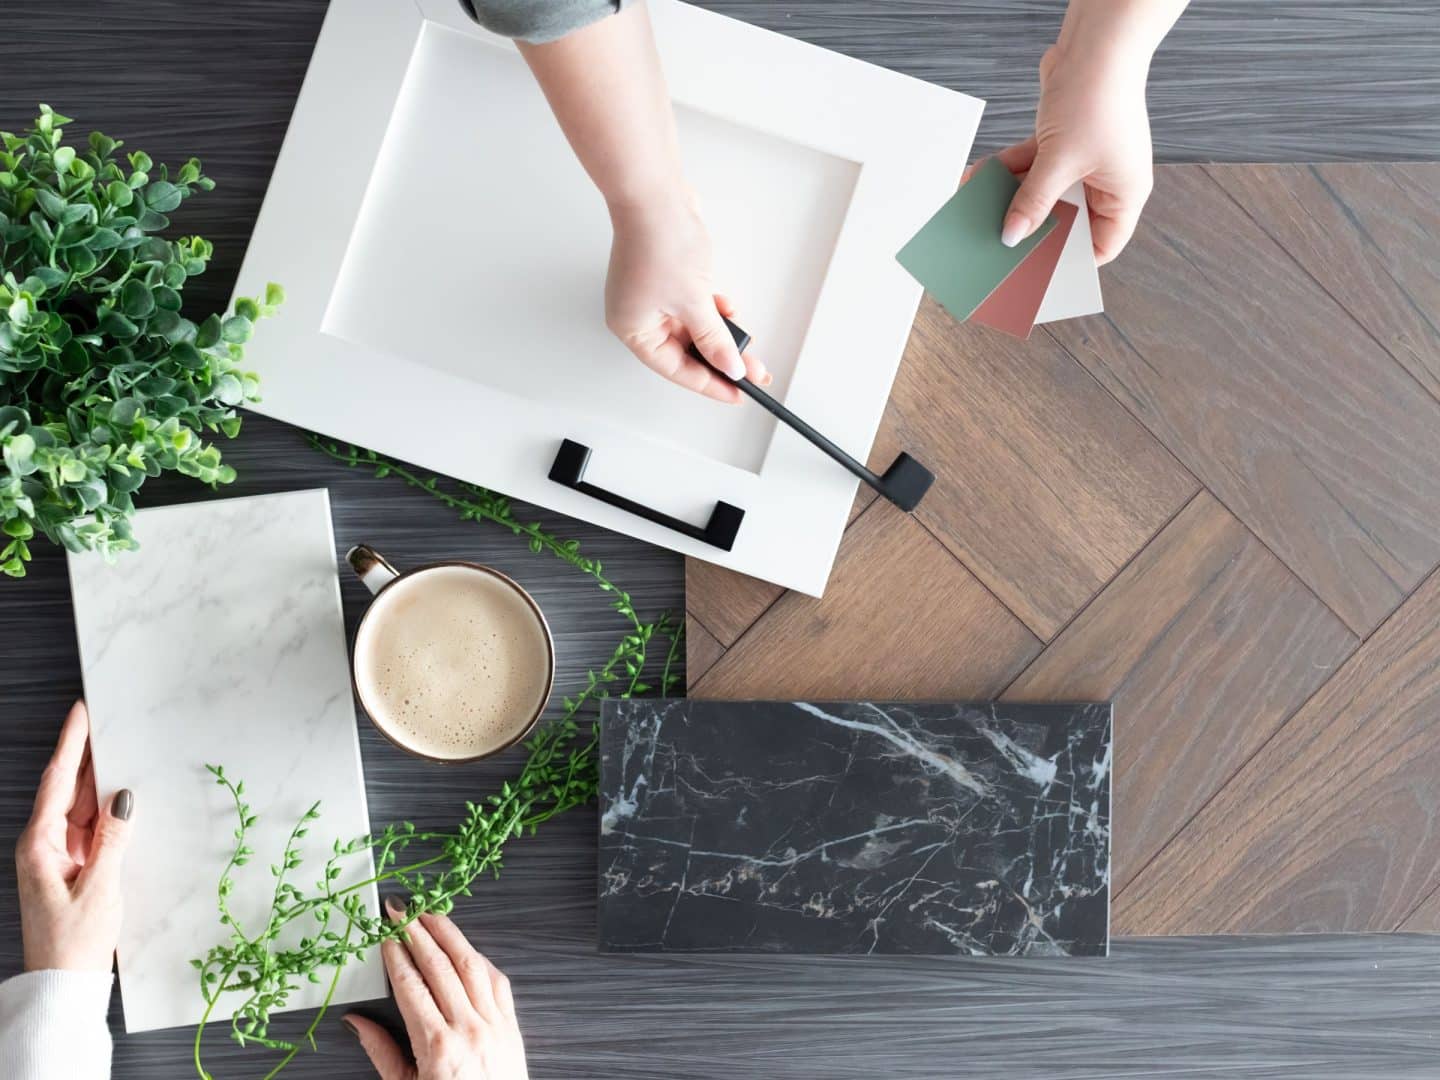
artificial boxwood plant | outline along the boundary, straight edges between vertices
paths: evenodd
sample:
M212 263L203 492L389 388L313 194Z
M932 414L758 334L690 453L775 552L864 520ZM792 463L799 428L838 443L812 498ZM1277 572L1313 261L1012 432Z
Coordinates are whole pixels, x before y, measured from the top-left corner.
M240 367L256 319L271 314L284 295L273 283L262 298L237 300L230 316L212 314L198 325L180 314L185 281L204 271L213 246L201 237L163 238L171 214L192 192L215 186L192 157L174 175L138 150L116 158L122 142L93 131L84 150L63 143L62 126L70 121L43 104L33 128L21 135L0 131L0 449L4 455L0 473L0 571L22 577L36 531L71 550L121 551L135 546L129 526L134 494L148 477L172 470L211 484L228 483L235 475L207 434L236 435L241 423L234 406L256 397L257 379Z

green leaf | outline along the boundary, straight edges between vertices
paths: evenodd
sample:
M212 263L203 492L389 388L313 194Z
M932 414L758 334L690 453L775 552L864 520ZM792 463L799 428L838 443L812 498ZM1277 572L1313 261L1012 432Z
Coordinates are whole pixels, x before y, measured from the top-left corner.
M134 197L133 193L129 186L119 180L112 180L106 186L106 195L110 202L117 208L125 208L132 205Z
M242 297L235 300L234 308L237 315L242 316L251 321L252 323L260 318L259 306L254 300L246 297Z
M171 349L170 356L181 367L187 370L196 371L204 369L208 363L205 357L192 343L180 342Z
M220 341L222 330L221 318L213 313L203 321L198 328L195 343L197 347L203 349L212 347Z
M110 228L102 226L96 229L86 241L87 247L92 251L101 251L110 250L119 246L121 242L121 236Z
M8 437L3 448L3 459L7 468L16 476L26 476L34 472L37 467L33 460L33 456L36 446L34 438L28 434L16 434Z
M66 201L47 189L38 187L35 191L37 203L47 216L56 221L60 220L63 216L67 205Z
M216 398L226 405L237 405L241 403L244 397L240 380L230 373L224 373L216 380L213 386L213 392Z
M111 311L104 314L100 319L99 328L102 333L123 340L129 340L135 338L139 332L137 326L128 318L116 311Z
M280 306L286 301L286 293L281 285L271 282L266 285L264 302L270 306Z
M76 157L76 151L70 146L61 146L55 150L52 156L52 162L57 172L61 174L69 173Z
M166 181L161 180L150 183L144 190L144 199L147 207L162 214L171 212L179 206L183 196L180 188L173 184Z
M154 294L140 281L132 279L124 285L121 295L121 307L125 315L134 318L143 318L149 315L155 310L156 304Z
M251 320L243 315L237 315L223 319L221 338L228 343L243 344L249 340L253 331L253 326Z

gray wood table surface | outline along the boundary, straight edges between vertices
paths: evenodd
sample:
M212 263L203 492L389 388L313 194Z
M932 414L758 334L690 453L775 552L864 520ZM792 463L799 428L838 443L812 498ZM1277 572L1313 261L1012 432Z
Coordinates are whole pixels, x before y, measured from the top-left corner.
M1440 1007L1440 940L1406 937L1118 941L1110 961L1068 963L745 957L601 957L594 952L594 812L577 811L512 850L502 880L483 884L458 914L467 932L514 976L536 1077L1150 1077L1432 1077L1440 1074L1433 1020ZM188 204L176 224L216 242L213 267L186 295L192 315L225 303L323 15L324 0L145 1L126 4L73 0L62 5L12 2L1 7L0 128L23 126L40 100L170 162L197 154L220 187ZM1440 147L1440 30L1430 0L1341 3L1336 0L1228 0L1194 5L1155 63L1150 102L1160 160L1424 159ZM1060 0L712 0L706 6L990 100L977 149L993 149L1023 135L1034 105L1034 67L1059 23ZM332 492L338 546L366 539L403 564L457 554L499 565L533 590L556 626L563 686L606 656L620 627L587 582L487 526L463 523L423 493L339 467L309 447L298 431L256 416L227 454L242 478L222 495L325 486ZM35 784L79 679L63 557L40 544L29 580L0 584L0 844L8 850L27 818ZM402 818L441 827L516 765L514 756L477 767L441 771L400 755L361 721L369 801L377 824ZM601 558L646 615L682 607L682 567L676 556L542 512L536 516ZM161 1080L193 1075L186 1031L119 1039L114 1075ZM290 1076L367 1076L357 1048L335 1022L320 1032L322 1053L296 1061ZM13 868L0 863L0 978L20 969L19 929ZM261 1075L260 1060L214 1033L210 1060L217 1077ZM210 497L210 492L173 480L146 486L146 504ZM349 580L343 594L352 627L365 597Z

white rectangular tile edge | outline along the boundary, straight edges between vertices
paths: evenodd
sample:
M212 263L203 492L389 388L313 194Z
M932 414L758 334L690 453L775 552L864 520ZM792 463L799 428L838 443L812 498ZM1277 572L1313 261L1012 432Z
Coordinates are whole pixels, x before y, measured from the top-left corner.
M249 356L262 378L259 412L488 486L540 505L817 596L824 589L853 496L856 481L785 429L776 432L759 474L657 445L638 430L579 414L558 417L542 405L323 333L326 310L414 52L428 27L512 48L473 25L451 0L383 4L338 0L331 4L239 278L237 295L254 295L271 279L284 283L290 298L279 316L260 327ZM860 164L859 177L785 398L788 405L861 459L869 452L922 290L894 261L894 253L953 191L967 158L983 102L672 0L653 0L650 7L675 102ZM546 476L562 434L596 447L597 469L635 487L621 492L669 512L699 523L715 500L723 500L747 510L737 543L728 554L555 484Z
M345 841L370 832L327 492L321 489L144 509L134 516L139 551L120 554L110 566L98 554L71 554L68 559L83 679L91 717L96 786L102 801L124 786L135 792L133 830L122 883L125 912L117 958L127 1032L195 1024L204 1012L197 971L188 963L228 937L217 910L217 883L234 846L235 806L202 766L217 763L246 785L245 799L259 818L247 842L256 852L249 865L235 869L231 909L250 936L264 923L275 883L267 868L279 859L287 835L305 809L318 798L321 816L300 844L304 861L295 872L307 893L322 873L333 839ZM375 951L343 969L333 1003L368 1000L387 994L383 969ZM375 874L369 853L344 860L340 887L365 883ZM291 1010L319 1005L328 986L303 983L291 996ZM226 994L209 1020L226 1022L244 994ZM378 912L376 888L360 887L366 911ZM316 925L296 926L293 937L316 934Z

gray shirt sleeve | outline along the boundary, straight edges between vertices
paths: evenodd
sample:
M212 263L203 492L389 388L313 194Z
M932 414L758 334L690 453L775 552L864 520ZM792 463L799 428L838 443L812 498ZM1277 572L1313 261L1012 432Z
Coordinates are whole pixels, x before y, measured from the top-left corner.
M534 43L541 43L554 40L616 12L623 6L625 0L460 0L477 22L492 32Z

